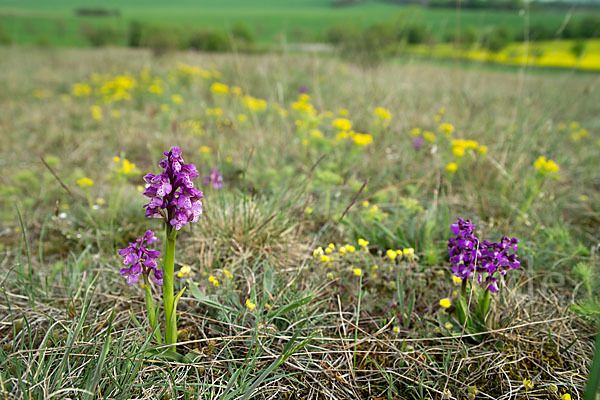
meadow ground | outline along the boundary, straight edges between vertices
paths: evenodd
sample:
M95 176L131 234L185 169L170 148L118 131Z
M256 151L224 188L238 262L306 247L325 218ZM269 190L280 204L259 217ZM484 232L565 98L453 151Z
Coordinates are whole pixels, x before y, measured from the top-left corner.
M216 55L180 53L154 58L148 51L120 49L43 50L4 48L0 50L0 131L1 137L0 228L0 390L5 398L233 398L336 399L359 398L580 399L589 368L598 309L598 261L600 189L599 75L566 71L484 68L456 61L437 66L411 59L367 67L313 55ZM176 288L188 287L180 302L178 351L186 357L171 361L152 356L157 348L146 322L142 287L128 284L118 273L123 261L116 251L151 228L164 240L159 221L144 218L143 174L157 171L162 152L177 145L201 173L197 184L205 193L203 216L178 234ZM519 238L520 267L505 274L480 327L460 324L458 294L462 286L453 279L447 252L450 225L460 216L476 222L478 235L495 242L503 235ZM215 166L223 173L224 185L220 190L201 183ZM481 289L474 282L467 293L472 315Z

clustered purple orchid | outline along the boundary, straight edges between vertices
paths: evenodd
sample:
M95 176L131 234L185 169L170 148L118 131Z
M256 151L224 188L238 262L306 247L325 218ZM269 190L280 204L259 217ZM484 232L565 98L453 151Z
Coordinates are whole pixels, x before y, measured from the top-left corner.
M120 274L127 279L127 283L130 285L137 283L141 274L147 279L153 271L153 281L161 286L163 283L163 271L157 268L157 264L156 259L161 255L160 251L149 249L148 246L154 243L158 240L152 231L148 230L141 239L136 239L136 243L130 243L126 248L118 250L119 254L124 257L123 264L130 267L120 269Z
M192 181L199 176L194 164L185 164L181 155L182 153L180 147L174 147L169 151L163 154L168 157L159 162L159 166L163 169L163 173L156 175L150 173L144 176L144 179L149 185L143 194L152 200L145 206L146 210L145 216L149 218L162 218L177 230L179 230L190 222L196 222L201 214L203 193L195 188Z
M218 189L222 188L223 184L223 178L221 173L218 168L213 168L208 176L204 178L204 182L203 180L204 185L211 185L213 189Z
M479 284L494 293L499 291L497 282L498 278L497 273L503 277L509 269L517 269L520 265L516 255L518 239L503 236L499 243L493 243L486 240L480 241L473 233L476 225L467 220L459 218L457 223L451 224L451 230L455 237L448 239L448 251L452 265L453 275L465 280L477 273L477 279Z

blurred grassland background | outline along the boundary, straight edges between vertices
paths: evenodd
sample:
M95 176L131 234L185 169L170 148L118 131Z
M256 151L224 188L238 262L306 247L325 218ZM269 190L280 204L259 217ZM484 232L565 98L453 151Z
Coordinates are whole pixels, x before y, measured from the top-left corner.
M76 397L190 399L290 399L352 398L465 399L516 398L564 400L582 398L600 313L598 251L600 224L600 101L598 12L593 3L464 2L460 8L445 0L408 6L376 1L108 1L100 2L0 0L0 347L0 393L6 398ZM122 262L116 251L151 228L164 240L160 221L144 218L143 175L156 170L163 151L177 144L201 174L196 184L205 194L203 217L177 235L176 288L188 287L182 298L178 351L190 357L182 363L151 356L141 286L128 286L118 272ZM496 242L503 234L519 237L520 269L506 273L499 293L492 296L488 332L469 338L440 299L456 305L458 285L453 281L447 255L449 227L459 216L475 221L479 236ZM313 338L263 381L256 381L296 334ZM212 189L201 181L217 166L224 176L223 189ZM358 238L369 241L368 251L361 250ZM332 251L319 258L318 246ZM405 252L392 259L387 250Z

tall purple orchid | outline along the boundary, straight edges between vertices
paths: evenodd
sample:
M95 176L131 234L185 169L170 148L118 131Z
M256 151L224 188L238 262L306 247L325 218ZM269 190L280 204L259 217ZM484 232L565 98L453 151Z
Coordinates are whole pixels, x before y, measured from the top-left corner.
M194 187L193 182L199 175L194 164L185 164L181 155L182 153L180 147L174 147L168 152L164 152L166 158L159 162L159 166L164 170L158 175L150 173L144 176L144 180L150 185L145 190L144 195L150 198L150 202L145 205L147 218L162 218L177 230L179 230L190 222L197 222L202 212L202 203L203 193Z
M174 147L167 152L163 152L166 158L159 162L162 172L156 175L152 173L145 175L144 180L149 184L143 194L151 200L144 206L146 217L164 219L166 235L166 249L164 255L163 270L158 269L156 260L160 255L159 251L148 249L148 245L155 243L157 239L152 231L147 231L145 235L134 243L130 243L127 248L119 250L119 254L124 257L124 264L130 267L120 269L120 274L126 278L129 285L138 282L140 275L144 277L146 296L146 306L151 326L157 342L161 344L161 335L157 325L158 309L155 305L148 277L152 274L155 283L162 285L163 295L163 305L165 313L165 343L173 345L168 349L174 352L177 339L177 325L176 310L177 304L185 289L174 295L174 264L175 242L178 231L189 223L197 222L202 212L202 203L203 193L194 187L193 182L199 175L194 164L185 164L180 147Z

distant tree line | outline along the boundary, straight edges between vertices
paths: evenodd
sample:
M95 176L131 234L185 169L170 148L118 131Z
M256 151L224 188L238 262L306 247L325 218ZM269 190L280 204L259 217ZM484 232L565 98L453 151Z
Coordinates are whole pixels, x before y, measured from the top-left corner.
M152 49L156 54L161 54L169 51L190 49L211 52L225 52L234 51L250 52L255 48L255 37L253 31L243 24L237 24L226 30L217 30L208 28L194 29L184 29L163 25L153 25L135 21L130 21L125 32L114 27L103 24L97 24L85 23L80 26L80 33L91 45L97 47L111 45L126 45L130 47L144 47Z
M116 9L92 8L79 8L75 10L75 14L78 16L101 17L120 16L120 10Z
M572 20L562 27L554 29L542 24L533 24L527 31L512 29L505 25L499 25L480 28L468 26L458 30L451 30L445 33L441 39L427 24L410 21L404 17L400 17L393 21L376 23L363 28L346 25L339 25L331 27L327 32L325 36L326 41L336 46L342 53L350 57L363 56L367 59L375 61L379 58L401 53L406 45L425 44L434 44L441 41L451 43L462 49L468 49L477 45L492 52L499 52L511 42L529 40L533 41L561 39L582 39L600 38L600 16L587 16L580 19Z
M496 9L517 10L522 9L525 5L525 0L379 0L382 2L395 4L400 6L413 5L418 5L423 7L438 8L455 8L459 7L465 9ZM577 2L556 0L544 1L535 0L528 3L528 8L537 10L544 9L569 9L576 5L580 9L600 9L600 2L583 1ZM332 7L344 7L355 6L366 2L366 0L332 0Z

